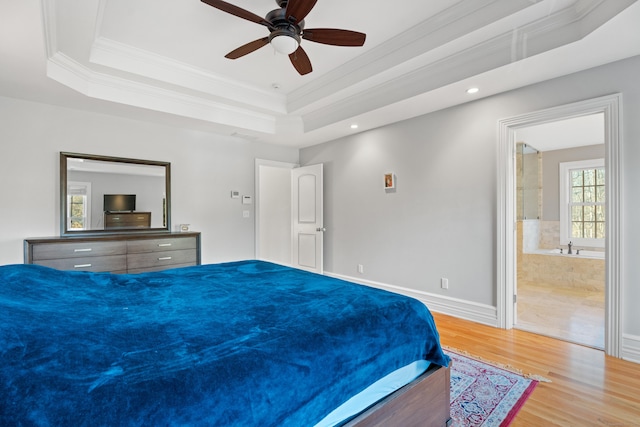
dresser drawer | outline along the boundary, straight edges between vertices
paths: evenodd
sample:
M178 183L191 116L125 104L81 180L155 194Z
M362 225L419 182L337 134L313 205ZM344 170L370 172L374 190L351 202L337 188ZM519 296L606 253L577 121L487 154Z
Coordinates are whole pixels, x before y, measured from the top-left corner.
M149 228L151 221L151 212L134 212L132 213L105 213L104 221L105 225L105 229L122 228Z
M126 242L97 242L75 242L53 243L41 243L33 245L32 250L32 258L35 264L40 260L48 260L70 258L77 258L94 257L114 255L122 255L126 254Z
M136 253L129 253L127 257L127 266L129 271L146 268L164 267L167 268L174 265L181 264L189 264L196 265L196 249L185 249L183 250L166 251L160 252Z
M96 272L108 272L119 273L126 272L127 268L127 260L126 255L109 255L111 256L91 257L70 258L62 259L49 259L34 261L34 264L50 267L61 270L87 271Z
M178 250L193 249L195 250L197 246L196 237L190 237L178 238L174 237L172 238L146 239L142 240L133 240L127 242L127 251L129 254L153 252L171 251Z
M129 269L127 273L131 274L141 273L148 272L162 271L164 270L176 268L193 266L197 265L195 261L193 262L180 264L156 266L152 267L138 268Z

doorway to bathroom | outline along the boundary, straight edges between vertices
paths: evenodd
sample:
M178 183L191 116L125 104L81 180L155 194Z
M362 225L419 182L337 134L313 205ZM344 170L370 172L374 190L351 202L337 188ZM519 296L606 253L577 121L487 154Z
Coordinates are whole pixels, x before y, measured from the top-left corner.
M561 120L602 113L604 118L605 174L606 186L605 261L605 314L604 349L606 354L615 357L621 357L623 339L621 326L622 320L622 302L621 298L623 262L622 251L622 236L624 232L621 209L622 195L621 183L622 179L621 137L622 95L612 94L506 118L498 121L497 220L496 242L497 300L497 318L499 327L507 329L513 328L517 321L517 269L516 250L517 222L515 206L516 186L515 162L516 158L516 132L520 129Z
M516 270L514 289L517 299L514 320L515 328L604 350L605 336L605 258L604 245L606 225L606 172L604 166L605 149L604 140L604 113L597 113L516 129L515 134L515 162Z

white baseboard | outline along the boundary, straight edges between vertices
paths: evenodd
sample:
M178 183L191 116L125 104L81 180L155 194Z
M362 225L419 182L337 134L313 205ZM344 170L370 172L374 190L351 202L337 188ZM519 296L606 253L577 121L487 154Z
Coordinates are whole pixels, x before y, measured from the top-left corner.
M627 334L623 334L622 345L621 357L622 359L637 363L640 363L640 336Z
M324 274L328 276L364 285L412 297L424 303L431 311L449 315L487 325L496 327L498 326L497 313L496 307L444 296L378 282L363 279L351 276L337 274L325 271Z
M495 327L498 327L497 315L497 311L496 307L429 293L373 281L362 279L356 277L324 272L325 275L344 280L412 297L424 303L431 311L445 314L460 318ZM628 334L623 334L621 354L622 359L637 363L640 363L640 336Z

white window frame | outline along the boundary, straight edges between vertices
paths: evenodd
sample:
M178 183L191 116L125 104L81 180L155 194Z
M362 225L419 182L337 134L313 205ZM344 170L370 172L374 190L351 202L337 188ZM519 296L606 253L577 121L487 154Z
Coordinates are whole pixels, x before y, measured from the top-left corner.
M67 224L67 229L78 231L87 230L91 228L91 212L92 186L91 182L69 181L67 185L67 216L66 220ZM81 195L85 198L83 222L86 227L71 229L71 210L70 201L72 196L76 196ZM71 189L74 188L82 188L79 193Z
M560 222L560 245L566 245L571 241L574 246L581 246L599 248L605 248L605 238L597 239L571 238L571 217L570 196L571 182L570 175L572 170L581 169L579 170L588 169L605 168L605 163L604 158L570 162L563 162L559 164L559 168ZM607 184L605 181L605 197L607 197L606 192ZM609 213L605 211L605 216ZM606 205L603 201L602 206Z

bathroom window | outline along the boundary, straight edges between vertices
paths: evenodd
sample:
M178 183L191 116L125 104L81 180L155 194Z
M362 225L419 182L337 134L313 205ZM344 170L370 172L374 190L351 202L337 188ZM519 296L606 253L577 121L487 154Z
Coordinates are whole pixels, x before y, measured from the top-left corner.
M566 245L570 242L577 246L598 247L604 247L605 231L606 227L605 219L606 215L605 208L606 195L605 190L605 177L604 158L583 161L560 163L560 204L561 208L560 217L560 244Z

